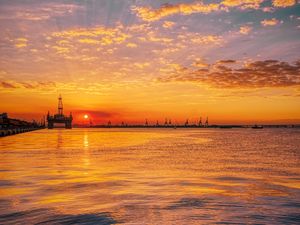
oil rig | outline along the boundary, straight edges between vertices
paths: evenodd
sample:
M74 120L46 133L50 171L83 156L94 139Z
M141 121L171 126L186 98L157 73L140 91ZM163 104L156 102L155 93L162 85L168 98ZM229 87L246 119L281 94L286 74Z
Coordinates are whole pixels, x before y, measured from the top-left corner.
M52 116L52 114L51 116L48 110L47 119L48 125L48 129L53 129L55 123L64 123L66 129L72 129L72 121L73 119L71 111L69 116L65 116L63 113L63 106L62 99L61 95L59 95L58 102L58 113Z

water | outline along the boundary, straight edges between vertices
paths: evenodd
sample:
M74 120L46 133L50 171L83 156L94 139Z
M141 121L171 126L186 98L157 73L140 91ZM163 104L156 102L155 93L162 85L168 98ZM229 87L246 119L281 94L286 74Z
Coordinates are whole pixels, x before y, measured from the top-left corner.
M178 224L254 223L261 224L300 224L300 129L265 129L261 130L245 129L114 129L78 129L68 130L53 130L42 130L6 137L0 139L0 224L70 224L74 223L93 224Z

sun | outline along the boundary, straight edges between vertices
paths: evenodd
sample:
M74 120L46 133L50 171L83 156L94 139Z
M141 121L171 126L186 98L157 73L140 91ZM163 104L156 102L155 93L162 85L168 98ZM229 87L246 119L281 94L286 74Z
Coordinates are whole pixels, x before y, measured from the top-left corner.
M88 115L86 113L84 116L84 119L88 119Z

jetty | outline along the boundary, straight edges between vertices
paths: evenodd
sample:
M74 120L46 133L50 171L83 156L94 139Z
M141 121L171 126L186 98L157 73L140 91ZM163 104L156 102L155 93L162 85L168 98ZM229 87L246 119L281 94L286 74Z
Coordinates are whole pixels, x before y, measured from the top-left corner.
M36 121L30 122L18 119L13 118L9 118L7 113L3 113L1 114L0 115L0 137L4 137L6 136L13 135L21 133L28 132L36 130L45 128L45 125L42 121L39 125Z

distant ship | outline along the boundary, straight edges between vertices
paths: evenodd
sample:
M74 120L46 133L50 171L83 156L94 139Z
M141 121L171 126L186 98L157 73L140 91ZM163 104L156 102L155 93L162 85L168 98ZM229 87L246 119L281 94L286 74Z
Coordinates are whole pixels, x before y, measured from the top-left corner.
M263 129L263 126L254 125L253 127L252 125L252 129Z

